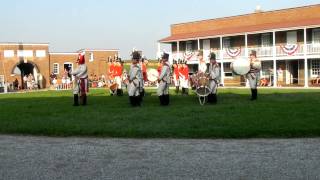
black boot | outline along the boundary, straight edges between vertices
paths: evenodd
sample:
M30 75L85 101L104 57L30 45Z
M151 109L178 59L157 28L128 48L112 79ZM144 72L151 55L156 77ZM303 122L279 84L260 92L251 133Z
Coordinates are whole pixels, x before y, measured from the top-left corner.
M134 97L135 99L135 105L137 106L141 106L141 99L142 101L141 96L136 96Z
M257 92L258 93L256 88L255 90L254 88L254 99L257 100L257 94L258 96Z
M129 100L131 105L134 106L135 106L134 97L133 96L129 96Z
M212 96L212 103L215 104L217 103L217 96L218 95L214 94Z
M159 98L160 104L161 106L164 105L163 95L160 95Z
M87 105L87 98L86 94L82 96L82 104L83 106Z
M251 100L256 100L257 98L257 89L251 89Z
M209 103L213 103L213 94L210 93L207 98L207 102Z
M169 100L170 102L169 95L169 94L165 95L164 96L164 104L165 106L169 105Z
M179 86L176 86L176 88L175 93L178 94L179 92Z
M78 94L74 94L74 102L73 106L79 106L79 99Z
M184 95L185 93L185 88L182 88L182 90L181 94Z

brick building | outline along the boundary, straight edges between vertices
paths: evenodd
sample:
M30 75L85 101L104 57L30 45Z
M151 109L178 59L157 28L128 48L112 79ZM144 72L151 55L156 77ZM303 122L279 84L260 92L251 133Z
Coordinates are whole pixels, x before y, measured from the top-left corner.
M118 50L100 49L83 49L78 51L78 52L61 53L49 52L49 44L45 43L0 43L0 86L3 86L3 82L7 82L11 83L17 78L21 86L22 84L22 77L26 74L33 74L36 81L40 73L43 77L43 87L48 87L50 83L50 78L49 77L52 72L58 76L56 77L62 77L64 73L65 69L74 69L76 66L76 61L78 56L79 51L84 51L86 59L86 63L88 67L88 73L98 75L96 76L106 75L107 67L107 60L116 56L118 56Z
M231 62L238 58L247 58L250 50L256 50L258 58L262 61L261 77L268 79L270 83L275 87L280 84L284 86L302 86L306 87L311 86L312 79L320 75L320 4L307 6L271 11L265 11L257 10L253 13L249 14L207 20L184 23L171 25L171 35L163 39L159 40L158 51L160 51L161 43L170 44L172 52L173 59L186 59L192 71L196 69L198 60L196 55L198 50L203 50L206 59L211 51L215 52L217 56L217 60L221 66L221 80L223 85L243 85L244 80L243 77L234 75L230 67Z

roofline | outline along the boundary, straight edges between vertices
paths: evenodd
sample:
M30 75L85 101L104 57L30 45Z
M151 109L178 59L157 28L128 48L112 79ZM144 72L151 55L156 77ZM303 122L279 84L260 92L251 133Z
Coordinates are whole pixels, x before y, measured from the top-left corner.
M0 42L0 45L32 45L45 46L49 46L49 43L30 43L16 42Z
M78 53L68 52L49 52L49 55L78 55Z
M171 24L171 26L182 25L196 23L207 21L213 20L217 20L233 18L237 17L246 16L258 13L262 14L267 13L280 11L296 9L311 7L315 6L319 6L320 4L313 4L311 5L301 6L288 8L272 10L268 11L263 11L250 13L238 15L224 17L208 19L194 21L179 23Z
M81 49L76 52L83 51L114 51L118 52L120 50L118 49Z
M299 26L283 28L271 29L264 29L256 31L250 31L238 33L228 34L217 35L209 36L202 36L190 38L184 38L177 40L172 40L164 41L158 40L159 43L170 43L180 41L187 41L201 39L207 39L214 38L225 37L236 36L248 34L248 35L253 34L266 33L275 31L276 32L286 31L291 30L295 30L307 28L320 28L320 25L312 25L310 26Z

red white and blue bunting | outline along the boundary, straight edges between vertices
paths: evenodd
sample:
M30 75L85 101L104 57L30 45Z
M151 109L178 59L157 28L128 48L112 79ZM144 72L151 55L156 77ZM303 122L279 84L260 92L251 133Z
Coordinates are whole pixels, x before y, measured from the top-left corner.
M188 51L183 54L183 58L188 61L192 60L195 56L197 54L194 52L190 51L188 52Z
M227 47L226 52L229 56L233 58L238 56L238 54L239 56L241 52L241 48L232 49L228 48Z
M293 55L298 49L299 45L298 47L298 44L288 44L286 45L281 45L281 49L284 50L282 51L289 55Z

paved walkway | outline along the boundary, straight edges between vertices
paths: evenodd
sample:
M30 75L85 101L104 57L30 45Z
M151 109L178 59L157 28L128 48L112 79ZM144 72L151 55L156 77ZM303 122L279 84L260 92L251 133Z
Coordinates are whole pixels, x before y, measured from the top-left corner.
M119 139L97 138L58 138L0 135L0 179L28 179L32 180L43 179L113 179L165 179L219 179L274 179L278 180L289 179L320 179L320 139L261 139L239 140L198 140L176 139Z

